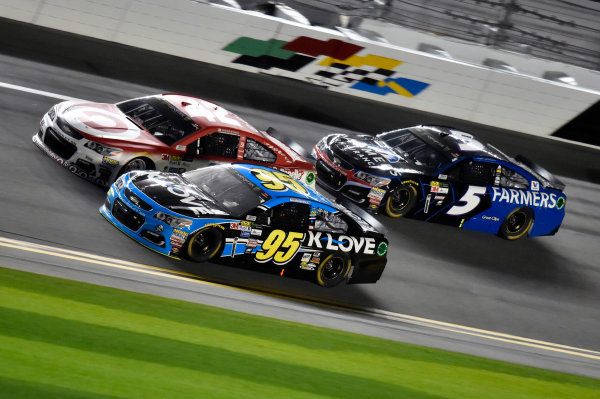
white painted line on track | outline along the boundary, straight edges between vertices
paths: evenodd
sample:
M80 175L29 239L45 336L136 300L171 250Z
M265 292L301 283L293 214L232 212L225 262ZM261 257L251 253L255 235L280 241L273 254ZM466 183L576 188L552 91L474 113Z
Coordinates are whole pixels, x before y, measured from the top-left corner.
M80 100L77 98L71 97L58 94L50 92L39 90L7 83L0 82L0 87L26 92L39 95L58 99L63 100Z
M76 260L103 266L121 269L173 279L178 279L205 285L216 286L246 292L257 295L264 295L326 307L332 309L342 310L388 320L426 327L438 330L522 346L596 360L600 360L600 352L586 349L537 340L465 326L428 319L404 314L374 309L360 309L332 304L316 303L310 299L287 297L283 295L271 293L265 293L256 291L203 280L198 276L191 274L133 262L91 254L79 251L75 251L8 238L0 237L0 247L6 247L65 259Z

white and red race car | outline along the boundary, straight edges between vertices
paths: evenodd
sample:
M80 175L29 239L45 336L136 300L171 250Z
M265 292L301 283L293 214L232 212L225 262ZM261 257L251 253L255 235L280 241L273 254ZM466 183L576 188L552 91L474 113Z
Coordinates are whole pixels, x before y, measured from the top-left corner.
M108 186L121 174L134 170L154 170L180 173L211 164L226 163L250 163L268 166L287 173L294 178L314 187L316 176L314 166L286 144L267 133L258 130L242 119L219 105L194 97L171 93L137 98L114 104L98 103L79 100L62 102L52 107L41 120L39 132L33 136L33 142L53 159L77 175L103 186Z

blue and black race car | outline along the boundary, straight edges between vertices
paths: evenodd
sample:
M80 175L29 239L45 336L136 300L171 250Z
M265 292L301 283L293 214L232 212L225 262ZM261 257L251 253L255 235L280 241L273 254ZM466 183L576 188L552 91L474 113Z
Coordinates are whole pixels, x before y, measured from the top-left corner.
M313 155L317 160L318 184L335 195L347 198L375 212L382 211L394 218L403 216L495 234L511 240L527 236L553 235L557 232L565 214L566 195L562 192L566 186L546 170L521 156L512 158L490 145L478 141L470 134L453 128L438 126L418 126L381 133L375 136L361 135L354 137L343 134L333 134L322 139L313 149Z
M253 165L229 164L203 168L180 174L151 171L136 171L122 175L110 188L100 213L121 231L148 248L167 256L201 262L206 261L254 269L283 276L312 280L322 286L331 287L345 280L349 283L374 283L379 279L385 267L388 243L377 221L361 209L356 210L362 217L339 204L334 205L322 195L284 173L267 167Z

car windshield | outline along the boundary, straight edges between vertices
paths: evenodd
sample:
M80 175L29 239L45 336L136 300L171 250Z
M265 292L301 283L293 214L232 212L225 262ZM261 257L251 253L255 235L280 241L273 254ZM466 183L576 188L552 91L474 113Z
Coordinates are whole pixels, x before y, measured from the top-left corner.
M124 101L115 105L126 115L138 124L147 129L150 133L161 141L169 146L201 128L188 116L182 112L165 99L157 97L146 97Z
M263 200L266 194L258 187L244 177L233 168L226 166L215 166L211 167L198 169L184 173L183 177L206 193L216 202L226 209L232 216L239 217L245 214L260 204Z
M376 138L392 149L404 158L410 160L418 165L424 165L429 167L438 168L450 161L447 157L414 134L407 130L399 130L380 134Z

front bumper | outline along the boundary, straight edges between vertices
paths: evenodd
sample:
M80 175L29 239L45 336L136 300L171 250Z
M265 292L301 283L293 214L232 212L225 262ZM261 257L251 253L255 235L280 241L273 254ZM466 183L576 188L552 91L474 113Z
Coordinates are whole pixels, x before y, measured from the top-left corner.
M47 113L41 121L38 133L32 137L32 142L51 158L64 167L81 177L102 186L107 187L116 178L120 165L119 160L104 156L84 146L87 141L85 138L74 138L64 134L58 126Z

